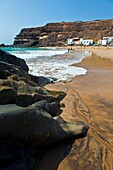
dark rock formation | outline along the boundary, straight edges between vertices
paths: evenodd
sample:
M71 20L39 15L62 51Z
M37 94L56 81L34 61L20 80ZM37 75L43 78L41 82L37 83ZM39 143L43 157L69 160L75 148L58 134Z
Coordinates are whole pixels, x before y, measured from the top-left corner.
M3 44L0 44L0 47L5 47L5 44L1 43Z
M13 79L15 74L15 76L19 76L22 80L22 76L27 83L29 82L30 84L34 84L34 83L40 86L44 86L49 83L53 83L54 81L54 80L46 78L42 76L34 76L29 74L28 71L29 69L24 60L16 57L17 56L12 55L1 50L0 51L0 74L1 72L0 77L1 79L5 79L9 76L13 75ZM25 79L26 77L26 81Z
M23 59L18 58L13 55L12 55L1 50L0 51L0 61L3 61L8 63L11 64L21 67L24 71L28 72L28 67Z
M48 91L43 88L39 87L48 83L49 83L49 80L45 78L41 77L35 77L29 74L25 71L19 67L11 64L6 63L1 61L0 64L0 79L1 77L0 86L0 104L9 104L14 103L21 106L27 106L36 102L36 101L45 100L51 102L57 101L59 102L64 98L65 94L66 93L60 92L52 92L54 93ZM43 81L44 79L44 83ZM34 80L36 81L33 81Z
M100 39L104 36L113 36L113 21L112 19L110 20L99 20L84 22L80 21L74 22L70 22L52 23L48 24L42 27L30 28L28 28L22 29L20 33L15 37L14 46L53 46L60 45L58 46L64 45L66 44L67 38L71 37L92 38L96 41Z
M81 122L68 123L63 120L63 119L59 117L54 119L42 106L40 110L40 102L39 104L34 106L30 106L26 108L21 107L14 104L5 105L0 105L0 130L1 128L0 135L0 140L2 141L17 142L25 143L24 144L32 146L45 145L49 144L66 139L68 139L78 135L82 135L87 133L88 127L85 123ZM60 121L58 120L61 119Z
M59 146L59 142L64 143L63 140L74 138L74 140L81 137L83 137L87 134L88 127L85 123L80 121L69 123L65 121L59 116L62 113L60 101L67 95L63 92L47 91L42 85L48 82L42 77L35 77L29 74L27 66L24 61L13 56L0 50L0 169L5 170L15 169L18 170L30 170L34 168L39 169L43 164L41 161L43 157L44 151L51 150L52 146L57 147L58 144ZM65 143L65 148L61 147L64 153L63 157L59 158L61 160L66 156L70 149L72 145L72 141L66 144ZM58 165L56 163L55 167Z

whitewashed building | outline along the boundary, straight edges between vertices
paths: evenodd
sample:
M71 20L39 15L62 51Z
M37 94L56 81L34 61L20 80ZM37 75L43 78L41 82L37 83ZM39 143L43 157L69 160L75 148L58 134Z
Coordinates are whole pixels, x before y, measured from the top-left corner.
M101 45L107 45L107 43L108 43L106 39L102 39L104 40L101 40Z
M99 40L98 40L97 44L100 45L107 45L107 40L103 40L101 39Z
M86 46L94 44L93 43L93 39L83 39L82 41L82 45L86 45Z
M67 41L67 45L73 45L73 38L68 38Z
M98 39L98 44L101 45L106 45L113 41L113 37L103 37L103 39L99 40Z
M107 40L106 41L108 45L112 40L113 42L113 37L103 37L103 40Z
M81 45L83 40L83 38L81 38L75 37L77 38L73 38L73 44L76 45Z
M93 43L93 39L85 39L77 37L73 38L68 38L67 41L67 45L86 45L86 46L94 44Z
M76 37L74 38L68 38L67 41L67 45L81 45L83 40L83 38Z

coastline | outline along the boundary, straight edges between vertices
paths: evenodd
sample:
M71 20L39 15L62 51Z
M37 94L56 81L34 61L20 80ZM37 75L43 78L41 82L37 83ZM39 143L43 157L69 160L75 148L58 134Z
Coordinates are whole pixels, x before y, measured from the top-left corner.
M68 49L55 48L47 48L47 47L42 50L42 48L38 48L34 50L34 48L14 48L10 47L12 48L4 48L4 51L8 52L18 57L19 58L24 59L29 67L29 73L33 75L47 77L53 80L52 81L56 80L59 81L71 81L71 78L77 75L79 75L86 74L87 70L82 68L72 66L73 63L77 63L81 61L86 55L85 52L81 52L81 53L76 51L76 54L71 51L68 52Z
M70 49L78 51L86 51L91 52L95 54L104 58L108 58L113 59L113 46L69 46L65 47L60 47L66 49Z
M113 47L106 48L108 47L97 48L99 47L85 47L85 49L76 47L73 47L73 52L77 50L88 51L93 52L92 56L88 56L83 59L80 63L74 64L74 66L86 68L88 70L86 74L74 77L71 82L63 83L65 82L60 82L53 85L47 85L46 88L50 90L63 91L67 93L67 95L63 101L65 103L65 107L61 115L64 119L68 121L79 120L83 121L88 124L89 128L88 136L84 139L82 139L82 146L80 146L81 140L75 141L74 145L70 153L59 166L59 170L63 170L64 168L68 170L74 170L73 162L76 165L78 160L79 163L77 169L82 169L83 165L87 165L87 162L81 162L81 157L83 157L83 153L78 153L76 146L83 147L87 146L86 149L85 154L93 154L89 156L91 160L91 164L93 165L102 150L102 155L100 159L100 164L97 160L96 166L105 167L108 169L113 168L113 161L112 157L113 149L113 144L112 140L113 136L113 119L112 115L113 111L113 86L112 88L113 80ZM90 147L86 145L90 142ZM106 156L105 149L107 152L107 161ZM97 147L95 152L95 146ZM95 169L95 167L92 168ZM76 155L74 156L71 155Z

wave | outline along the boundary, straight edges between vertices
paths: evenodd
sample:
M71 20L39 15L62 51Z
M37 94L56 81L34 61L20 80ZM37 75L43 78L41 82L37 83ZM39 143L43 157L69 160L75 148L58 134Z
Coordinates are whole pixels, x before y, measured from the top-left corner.
M34 75L39 76L49 77L57 79L59 81L66 80L64 81L71 80L73 76L74 77L78 75L82 75L86 74L87 70L83 68L79 67L76 67L72 66L72 64L80 62L84 57L91 54L86 51L87 52L69 52L68 54L68 51L64 49L47 49L31 48L13 48L15 49L7 50L7 51L16 56L20 58L25 59L26 62L29 67L29 72Z

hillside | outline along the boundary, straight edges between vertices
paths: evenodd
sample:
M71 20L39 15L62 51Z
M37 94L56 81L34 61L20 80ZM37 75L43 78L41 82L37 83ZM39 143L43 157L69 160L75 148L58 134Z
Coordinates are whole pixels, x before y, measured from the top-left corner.
M32 28L25 28L21 30L19 34L15 37L14 44L12 45L17 46L57 46L55 45L61 46L66 44L66 42L67 38L71 37L75 37L92 38L96 41L100 39L104 36L113 36L113 19L109 19L111 20L99 20L84 22L80 21L72 22L67 22L53 23L49 23L44 26L40 27Z

